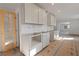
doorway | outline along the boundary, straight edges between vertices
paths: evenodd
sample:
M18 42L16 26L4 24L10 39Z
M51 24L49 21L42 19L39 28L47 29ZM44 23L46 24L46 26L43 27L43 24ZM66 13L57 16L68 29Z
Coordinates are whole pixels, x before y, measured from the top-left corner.
M7 51L8 50L16 47L16 13L15 12L11 12L6 10L0 10L0 48L1 46L0 51Z

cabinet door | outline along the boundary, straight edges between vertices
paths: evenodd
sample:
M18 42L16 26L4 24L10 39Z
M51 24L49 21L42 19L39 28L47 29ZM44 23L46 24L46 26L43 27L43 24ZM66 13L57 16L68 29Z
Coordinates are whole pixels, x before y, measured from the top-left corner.
M40 43L38 44L31 49L30 50L30 56L33 56L42 50L42 43Z
M24 4L20 7L22 8L18 8L20 9L19 13L20 21L21 23L25 23L25 8ZM27 18L26 21L28 21ZM17 15L18 15L18 14L17 13Z
M42 36L43 48L47 46L49 43L49 33L43 33Z
M47 14L45 10L43 10L43 16L42 14L43 18L43 24L47 25Z
M51 15L49 14L47 14L47 25L51 25Z
M39 10L38 6L37 6L33 4L32 5L32 11L31 9L32 13L31 12L33 23L39 24L38 23L38 14Z
M30 54L31 41L32 38L31 35L21 34L20 45L20 50L24 55L29 56Z
M54 17L55 16L51 15L51 25L54 25Z
M44 9L40 8L39 9L39 24L43 24L47 25L47 14Z
M38 21L38 7L36 5L32 4L28 3L30 4L25 4L25 22L28 23L36 23L37 25Z
M54 30L50 31L50 40L51 42L54 41L54 31L52 31Z
M54 15L54 24L56 27L56 17Z
M39 24L43 24L43 9L39 8Z
M56 25L56 21L55 16L51 15L51 25Z
M50 35L48 31L46 35L47 35L47 41L46 42L48 46L49 43Z
M25 4L25 23L33 23L33 21L32 14L33 14L32 11L32 7L33 9L32 4L28 3L29 4Z

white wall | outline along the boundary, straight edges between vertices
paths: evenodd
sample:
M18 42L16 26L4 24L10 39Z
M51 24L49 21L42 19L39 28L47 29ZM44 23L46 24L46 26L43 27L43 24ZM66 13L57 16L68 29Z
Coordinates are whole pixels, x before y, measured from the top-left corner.
M70 29L66 30L63 30L63 28L61 28L62 31L60 32L65 32L65 31L69 33L70 34L79 34L79 20L59 20L61 21L57 21L57 30L60 30L60 24L66 22L70 22Z

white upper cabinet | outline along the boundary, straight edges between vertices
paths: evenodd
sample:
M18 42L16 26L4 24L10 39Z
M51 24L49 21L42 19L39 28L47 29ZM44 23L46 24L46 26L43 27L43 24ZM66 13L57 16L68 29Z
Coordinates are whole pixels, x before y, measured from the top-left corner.
M39 8L39 24L47 24L47 15L45 10L41 8Z
M50 14L48 14L47 17L47 24L50 25L56 25L56 20L54 15Z
M22 11L21 15L23 18L22 17L22 22L27 23L28 23L31 24L29 23L35 24L39 24L48 25L52 25L56 26L56 21L55 16L50 13L45 11L45 9L43 9L36 5L31 3L26 3L24 6L23 8L22 6L21 13ZM24 22L23 20L24 18Z
M47 14L47 25L51 25L51 15L49 14Z
M47 20L47 17L48 13L44 10L46 9L43 9L36 5L34 4L29 3L25 4L25 23L40 24L48 25L46 24L50 23L48 24L52 25L51 20L51 18L54 19L52 18L54 17L49 17L50 19ZM52 21L53 21L54 20L52 20Z
M33 4L32 5L31 9L32 8L31 12L32 10L31 16L32 14L33 23L39 24L38 23L38 17L39 7Z
M51 15L51 25L54 25L54 17L55 16Z
M45 10L43 10L43 16L42 14L43 18L43 24L47 25L47 14Z
M54 15L54 24L56 27L56 17Z
M32 4L25 4L25 23L33 23L32 16L32 10L31 12L32 8Z
M33 23L38 24L38 12L39 10L37 6L33 4L29 3L25 4L25 23Z
M56 20L54 15L51 15L51 25L55 25L54 26L56 25Z
M43 9L39 8L39 24L43 24L43 15L42 17L43 13Z

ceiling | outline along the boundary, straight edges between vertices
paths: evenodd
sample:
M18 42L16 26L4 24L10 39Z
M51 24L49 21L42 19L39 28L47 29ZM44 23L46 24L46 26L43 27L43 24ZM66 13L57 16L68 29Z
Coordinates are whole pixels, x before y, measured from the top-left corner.
M19 3L0 3L0 9L3 9L14 10L12 11L16 10L16 9L19 5Z
M55 4L49 3L38 3L36 4L40 6L40 7L44 8L50 12L56 15L57 20L70 20L79 19L79 3L53 3ZM21 5L18 3L0 3L0 8L5 8L11 10L17 10L15 9Z
M56 15L57 20L70 20L79 19L79 3L54 3L52 6L52 3L39 3L38 5L42 7L43 8L44 8L50 12L51 12Z

